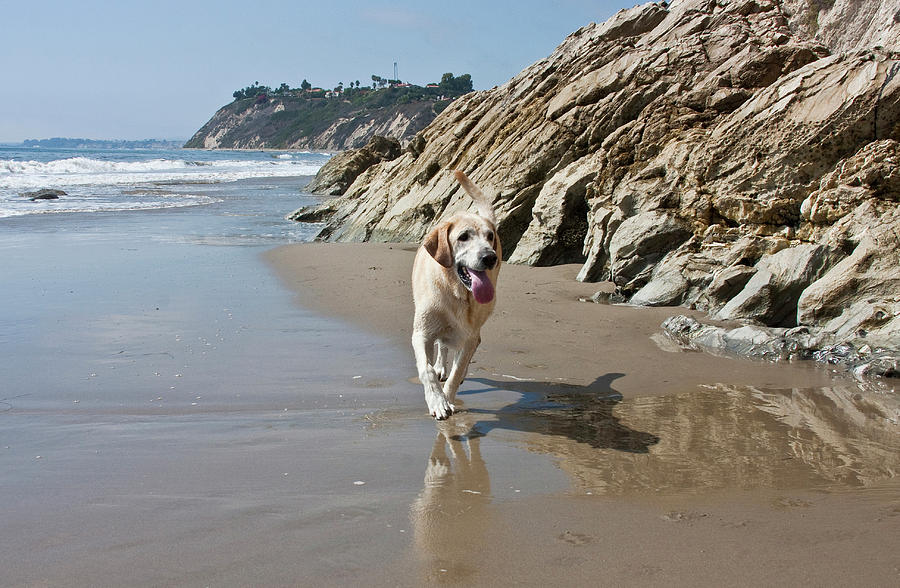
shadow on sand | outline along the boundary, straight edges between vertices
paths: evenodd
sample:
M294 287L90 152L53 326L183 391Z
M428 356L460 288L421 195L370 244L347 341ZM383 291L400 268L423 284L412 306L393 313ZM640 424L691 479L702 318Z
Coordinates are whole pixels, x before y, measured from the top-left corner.
M496 390L508 390L522 394L518 401L495 410L473 408L465 410L471 417L481 414L494 416L493 420L479 420L473 423L466 435L468 439L486 435L495 428L565 437L594 447L636 453L649 453L649 447L659 442L659 437L651 433L634 430L622 424L613 413L615 407L622 399L622 395L613 389L612 383L625 374L609 373L599 377L589 385L581 386L556 382L514 381L498 381L482 378L470 378L468 382L477 382L485 388L460 390L460 397Z

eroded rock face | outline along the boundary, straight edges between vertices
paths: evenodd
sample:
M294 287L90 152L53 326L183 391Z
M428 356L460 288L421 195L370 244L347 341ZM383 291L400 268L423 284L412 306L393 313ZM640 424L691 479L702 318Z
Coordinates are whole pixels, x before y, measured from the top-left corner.
M355 111L350 107L343 109L344 115L320 113L326 106L324 99L310 99L292 96L273 96L262 100L252 101L236 101L222 107L184 146L189 148L212 149L310 149L331 151L362 148L374 136L392 137L405 144L434 119L434 102L418 101L385 108L363 108ZM286 124L292 120L308 120L306 124Z
M797 305L800 295L809 284L821 277L825 270L833 264L834 253L825 245L807 243L780 250L773 254L764 256L755 266L755 271L742 290L731 298L717 314L717 318L724 319L753 318L769 325L791 327L797 324Z
M341 152L330 159L319 171L314 179L306 188L310 193L329 195L342 195L357 177L371 166L383 161L389 161L398 157L401 151L401 144L397 139L378 136L374 136L364 147Z
M672 214L654 210L639 213L626 219L620 224L610 240L609 249L611 278L621 292L627 294L632 293L645 284L651 271L665 252L672 250L688 238L691 234L687 224Z
M889 331L898 333L897 233L900 198L900 60L894 35L896 2L845 0L823 3L810 0L678 0L624 10L602 25L591 24L570 35L555 51L502 86L458 99L416 138L401 157L369 167L341 196L307 213L327 220L321 237L334 240L419 240L437 220L471 204L448 171L461 168L493 198L508 261L527 264L582 263L581 281L611 280L632 303L662 305L681 304L774 327L801 325L890 340Z
M879 46L895 51L900 50L900 7L895 0L781 0L783 8L788 17L791 28L803 35L821 41L834 52L851 51Z
M730 327L706 324L684 315L677 315L665 320L661 326L666 334L677 343L685 348L710 352L719 355L743 356L774 361L797 359L810 359L826 364L842 366L858 377L884 376L889 377L900 377L900 352L895 348L874 347L866 342L835 341L840 339L840 334L831 333L824 329L814 329L799 327L791 329L750 325Z

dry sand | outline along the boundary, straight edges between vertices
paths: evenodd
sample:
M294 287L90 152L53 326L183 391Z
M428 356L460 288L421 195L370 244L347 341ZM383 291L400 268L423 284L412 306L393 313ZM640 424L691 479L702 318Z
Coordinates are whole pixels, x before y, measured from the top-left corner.
M469 377L511 376L518 379L565 383L582 386L617 373L614 389L627 397L673 393L693 389L702 384L728 383L775 388L829 386L833 380L827 371L807 365L771 365L739 359L715 358L705 354L664 352L654 339L666 345L659 326L668 315L690 312L680 308L638 308L622 305L606 305L580 301L609 285L576 282L578 265L540 268L504 264L499 282L496 311L482 331L482 340ZM266 254L284 281L298 292L301 304L347 319L395 342L404 348L409 347L413 311L409 275L416 246L408 244L327 244L315 243L276 249Z
M900 487L895 476L900 466L896 394L863 390L847 379L811 365L776 365L676 351L658 337L660 321L681 309L643 309L578 301L596 292L597 285L574 282L576 267L533 268L505 265L500 272L497 309L483 330L483 341L460 395L463 412L434 425L434 445L422 448L425 484L409 504L409 549L383 559L356 581L377 585L631 585L635 586L740 585L891 586L900 582ZM266 256L286 284L295 289L299 303L362 326L399 350L408 349L412 308L409 281L414 246L371 244L306 244L275 249ZM371 413L372 421L387 429L403 417L429 422L420 390L410 418L410 397L405 392L395 413L388 409ZM411 358L397 366L415 388Z

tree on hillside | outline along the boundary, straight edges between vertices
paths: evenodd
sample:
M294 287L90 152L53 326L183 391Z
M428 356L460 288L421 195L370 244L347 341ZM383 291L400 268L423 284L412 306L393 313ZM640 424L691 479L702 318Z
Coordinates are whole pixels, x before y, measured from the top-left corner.
M271 94L272 90L267 86L261 86L257 80L253 85L247 87L236 91L232 94L235 100L240 100L250 98L257 98L258 96Z
M305 79L303 79L303 80L300 87L302 91L307 91L311 89L312 85Z
M473 84L470 74L463 74L457 77L454 76L453 73L448 72L443 74L439 87L449 93L458 94L462 94L470 92L473 90Z

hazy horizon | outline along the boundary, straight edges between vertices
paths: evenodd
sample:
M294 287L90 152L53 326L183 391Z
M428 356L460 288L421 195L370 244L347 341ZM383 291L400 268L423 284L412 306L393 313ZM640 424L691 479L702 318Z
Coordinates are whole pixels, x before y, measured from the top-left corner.
M42 137L27 137L21 140L15 141L4 141L0 140L0 145L5 146L21 146L27 141L38 140L36 141L57 139L70 140L79 140L103 142L148 142L152 141L159 142L187 142L191 137L148 137L129 139L124 139L116 137L83 137L46 136Z

